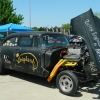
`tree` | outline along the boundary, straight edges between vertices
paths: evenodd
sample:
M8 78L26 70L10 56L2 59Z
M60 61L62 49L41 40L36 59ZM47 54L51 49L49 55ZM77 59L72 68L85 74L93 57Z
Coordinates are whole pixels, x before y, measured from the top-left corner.
M46 28L45 27L41 27L37 29L40 31L46 31Z
M69 23L67 24L62 24L62 26L61 27L65 29L65 30L67 33L70 28L70 24Z
M37 27L35 27L31 28L35 31L39 31Z
M16 9L13 8L13 1L11 0L0 0L0 25L2 25L10 23L22 24L22 20L24 19L23 15L20 14L18 16L15 11Z
M98 17L99 19L100 17L100 13L99 12L95 12L94 15Z

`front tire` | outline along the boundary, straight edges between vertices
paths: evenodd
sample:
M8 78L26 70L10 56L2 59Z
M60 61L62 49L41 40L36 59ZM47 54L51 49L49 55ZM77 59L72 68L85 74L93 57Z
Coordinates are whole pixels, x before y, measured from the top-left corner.
M60 92L66 95L74 95L76 92L78 88L78 81L77 77L73 72L65 70L65 71L60 72L57 77L56 82L58 88Z

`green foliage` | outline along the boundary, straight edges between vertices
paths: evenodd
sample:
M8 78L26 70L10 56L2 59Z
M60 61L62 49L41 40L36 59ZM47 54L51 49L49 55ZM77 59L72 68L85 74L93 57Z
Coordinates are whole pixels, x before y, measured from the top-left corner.
M58 31L59 33L61 28L65 29L65 32L69 32L68 31L70 27L70 24L62 24L62 26L60 27L56 27L58 26L53 27L54 32L56 32L58 28ZM31 28L35 30L35 31L47 31L47 30L46 29L46 27L38 27L40 28L36 27ZM52 31L52 27L50 28L48 28L48 31L49 31L53 32Z
M99 12L95 12L94 15L98 17L99 19L100 17L100 13Z
M46 31L46 28L45 27L41 27L37 29L40 31Z
M33 31L39 31L37 27L36 27L31 28L35 30Z
M65 30L67 33L70 28L70 24L69 23L67 24L62 24L62 26L61 27L65 29Z
M34 29L36 31L46 31L46 28L44 27L38 27L40 28L36 27L31 28Z
M15 11L16 9L13 8L13 1L11 0L0 0L0 25L5 25L3 24L11 23L22 24L22 21L24 18L21 14L17 15Z

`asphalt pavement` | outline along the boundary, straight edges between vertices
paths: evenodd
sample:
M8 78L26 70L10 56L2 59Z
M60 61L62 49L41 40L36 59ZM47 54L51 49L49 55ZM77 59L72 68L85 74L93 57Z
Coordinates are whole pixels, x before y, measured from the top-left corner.
M0 100L100 100L100 81L97 83L84 83L80 85L80 89L79 90L76 94L77 95L71 96L67 96L60 93L56 86L55 80L55 78L52 82L48 83L45 78L38 77L36 76L27 74L14 71L9 71L8 73L4 75L0 75Z

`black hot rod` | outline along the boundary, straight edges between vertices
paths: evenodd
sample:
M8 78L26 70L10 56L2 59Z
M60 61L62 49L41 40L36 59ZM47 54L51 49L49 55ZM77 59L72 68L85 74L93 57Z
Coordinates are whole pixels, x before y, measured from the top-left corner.
M0 47L0 74L2 74L8 69L16 70L19 71L27 73L36 75L47 78L48 83L49 82L55 77L56 77L56 83L61 93L68 95L74 95L77 90L78 90L78 86L79 82L84 81L90 81L96 79L98 79L98 74L100 73L100 69L99 65L100 61L100 55L99 42L100 44L99 37L100 37L98 33L100 29L99 29L95 26L99 24L94 22L94 17L91 10L89 10L89 11L71 20L71 27L72 25L71 33L80 35L85 40L87 45L88 50L87 48L83 47L79 49L80 54L71 53L68 48L69 43L64 35L60 33L50 32L44 32L16 33L9 35L4 39Z

